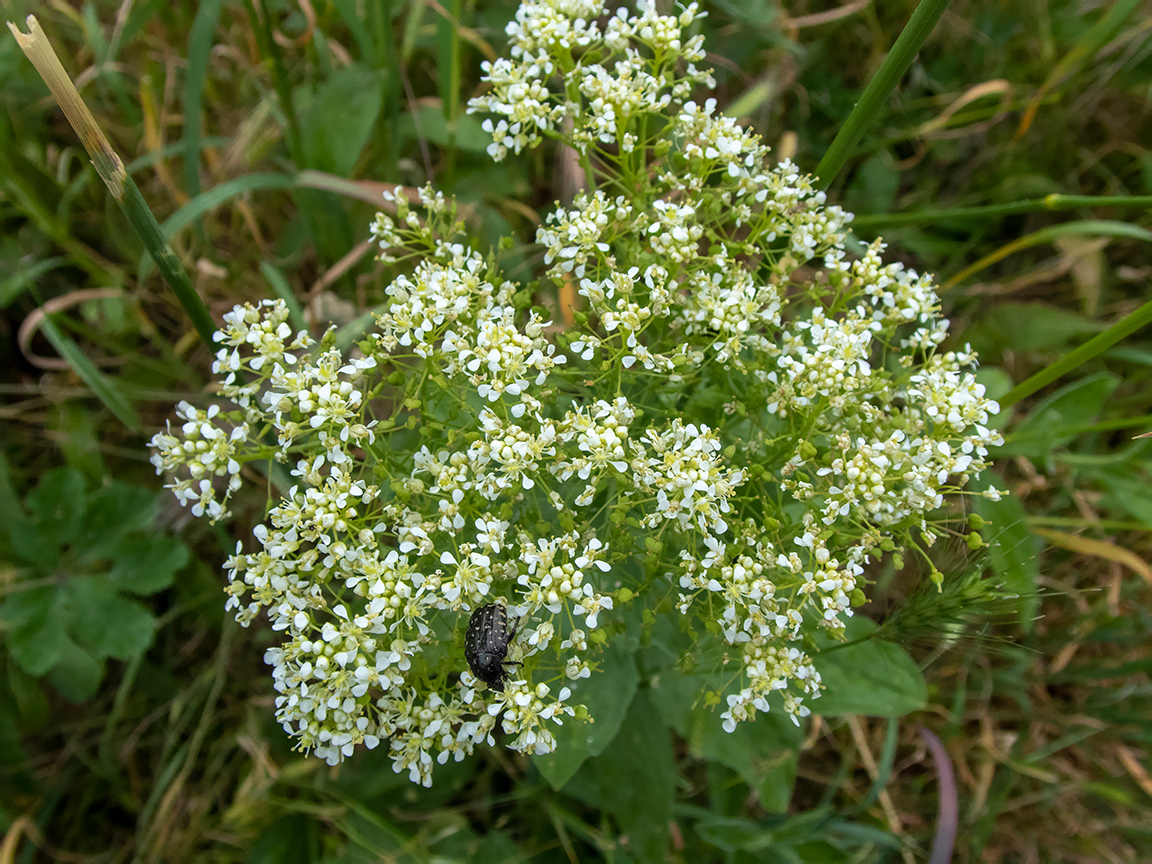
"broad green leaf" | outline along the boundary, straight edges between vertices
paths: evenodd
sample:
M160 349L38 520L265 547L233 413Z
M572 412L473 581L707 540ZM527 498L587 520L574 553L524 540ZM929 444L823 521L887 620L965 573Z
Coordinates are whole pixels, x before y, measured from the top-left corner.
M901 647L881 639L865 639L876 628L872 621L856 616L848 621L847 636L849 642L859 639L866 640L839 647L834 643L811 659L825 687L820 698L807 702L813 713L825 716L865 715L870 716L897 717L923 708L927 699L927 686L918 665Z
M381 105L382 91L382 73L352 64L335 71L310 95L297 94L301 103L300 122L303 149L308 168L327 171L343 177L349 177L372 132Z
M6 681L8 692L5 692L0 684L0 712L6 706L18 711L22 722L27 728L35 728L44 724L49 718L49 705L43 689L39 684L39 679L25 672L9 653L6 665ZM9 700L9 706L4 705L5 699Z
M56 547L42 540L38 528L26 513L13 487L6 457L0 451L0 522L8 536L14 553L24 562L49 567L55 562Z
M1149 526L1152 526L1152 489L1139 475L1114 469L1109 469L1098 474L1099 481L1105 489L1105 500L1109 507L1117 512L1125 513Z
M1049 350L1060 350L1084 336L1098 333L1104 325L1076 313L1041 303L1016 304L1016 302L997 305L994 314L988 314L966 331L965 337L985 360L994 361L1006 350L1025 353Z
M59 546L73 542L80 532L86 506L84 478L71 468L58 468L50 471L42 477L37 487L25 497L25 508L38 526L43 540Z
M603 753L618 732L637 688L639 678L631 652L614 644L606 649L601 659L601 669L574 687L571 702L585 704L594 720L591 724L566 717L563 725L552 729L557 742L556 751L545 756L533 756L533 762L556 791L563 787L589 757Z
M1014 429L1003 447L997 449L996 456L1023 455L1049 468L1052 451L1069 443L1075 437L1075 433L1065 432L1068 428L1090 424L1100 413L1108 398L1119 384L1119 378L1109 373L1103 372L1074 381L1063 387L1040 402L1031 412L1027 419Z
M398 125L398 130L405 138L412 139L422 138L439 146L448 146L451 138L448 124L439 106L425 105L412 114L401 115ZM481 128L481 121L472 115L465 114L458 117L455 123L455 146L461 150L479 153L484 153L492 140L492 136Z
M468 859L471 864L491 864L491 862L502 862L502 864L515 864L529 859L529 853L520 849L508 834L498 830L493 830L485 834Z
M1024 631L1031 631L1038 606L1036 581L1038 576L1038 542L1027 526L1025 509L1019 499L1009 494L1002 480L990 470L983 473L970 484L972 491L982 491L994 485L1003 493L1000 501L994 502L981 497L973 497L973 510L991 526L983 532L989 547L989 560L995 573L1007 590L1019 596L1019 622Z
M70 639L65 639L58 662L48 673L48 679L64 698L75 703L83 702L91 698L97 690L103 675L103 663L93 658L90 653Z
M118 542L126 535L149 527L158 509L157 495L150 490L121 483L112 483L97 490L90 495L84 520L81 560L86 561L108 557Z
M56 586L43 586L15 592L9 595L0 609L0 617L9 624L6 639L12 656L24 671L33 676L42 676L58 662L66 640L67 611L58 597Z
M120 541L115 548L114 567L105 575L110 584L117 589L141 595L148 595L169 587L173 582L176 572L186 565L189 559L188 549L180 542L161 534L137 534Z
M714 759L736 771L745 782L760 793L765 811L778 812L787 809L795 779L798 749L803 730L783 712L782 705L773 700L776 711L759 714L755 720L739 723L731 734L723 730L722 707L705 705L702 696L706 691L717 688L724 683L702 674L684 675L673 668L663 671L653 679L649 694L664 721L687 740L693 756L704 759Z
M668 843L668 824L671 817L677 772L670 734L645 693L641 692L633 699L626 718L609 747L600 755L586 764L583 772L594 787L597 802L618 824L622 832L628 836L628 849L640 862L664 862Z
M313 854L315 842L315 823L311 820L299 818L293 815L285 815L272 822L257 839L246 857L249 864L310 864L318 860Z
M70 628L80 642L98 658L109 657L125 660L141 655L149 646L154 636L155 619L149 611L138 603L121 597L104 577L72 578L60 590L67 598Z

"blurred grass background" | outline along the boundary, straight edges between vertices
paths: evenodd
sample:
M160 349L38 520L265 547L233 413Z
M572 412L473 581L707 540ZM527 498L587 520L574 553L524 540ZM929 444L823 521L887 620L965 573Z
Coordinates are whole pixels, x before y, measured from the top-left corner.
M825 831L828 824L766 817L735 771L680 750L672 855L681 861L924 860L936 826L937 780L917 725L936 731L954 764L960 816L955 861L1144 861L1152 859L1152 704L1149 440L1134 437L1152 428L1152 339L1142 331L1011 411L997 469L1012 498L993 513L1008 551L990 556L992 570L1031 601L1014 619L947 650L923 649L932 707L900 721L816 720L804 740L792 816L829 808L905 841L903 852L861 836L854 856L789 858L784 838ZM5 19L20 24L33 12L158 218L215 318L242 300L292 296L309 321L350 325L383 299L383 282L366 238L382 183L419 186L428 181L466 201L484 243L510 232L521 240L524 267L535 262L531 239L545 207L563 191L564 173L547 147L496 166L483 154L488 139L462 107L478 87L480 61L497 55L515 3L456 0L141 0L31 3L0 0ZM219 566L264 503L250 500L234 526L204 527L167 501L163 522L194 550L173 588L150 601L160 623L150 652L127 664L111 662L103 688L88 702L73 705L28 677L7 657L0 695L0 861L516 861L632 860L610 819L591 802L552 791L527 761L499 748L439 769L435 789L412 788L379 750L335 770L291 752L273 718L262 627L242 632L224 615ZM979 349L989 386L1016 384L1149 300L1152 156L1152 4L1130 0L955 0L829 194L857 214L856 235L887 238L890 256L938 274L958 339ZM2 445L20 493L56 465L74 467L94 489L109 478L158 489L144 442L170 415L176 398L200 399L210 359L14 38L0 36L0 341ZM916 4L911 2L709 2L705 28L722 106L758 129L775 151L812 171ZM56 324L101 373L102 393L53 347L35 310L50 303ZM903 602L900 573L884 573L871 611L880 617ZM16 591L22 574L0 547L0 592ZM754 843L715 828L737 818L762 827ZM117 399L131 404L141 428L120 422Z

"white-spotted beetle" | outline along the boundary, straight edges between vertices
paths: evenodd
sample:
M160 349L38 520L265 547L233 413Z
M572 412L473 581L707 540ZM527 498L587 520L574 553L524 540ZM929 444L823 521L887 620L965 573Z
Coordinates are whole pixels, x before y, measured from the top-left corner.
M501 602L478 607L471 615L465 637L465 657L475 677L497 688L503 688L508 675L505 665L522 665L516 661L506 661L509 644L516 634L517 621L509 631L506 608Z

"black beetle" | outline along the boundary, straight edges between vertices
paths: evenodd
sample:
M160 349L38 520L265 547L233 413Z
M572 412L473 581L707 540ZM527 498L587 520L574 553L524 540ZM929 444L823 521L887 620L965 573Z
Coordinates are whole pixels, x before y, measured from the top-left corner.
M506 661L509 644L516 634L516 623L508 630L507 609L503 604L496 603L478 607L471 615L465 637L465 656L474 676L494 687L503 688L507 677L506 665L521 665L515 661Z

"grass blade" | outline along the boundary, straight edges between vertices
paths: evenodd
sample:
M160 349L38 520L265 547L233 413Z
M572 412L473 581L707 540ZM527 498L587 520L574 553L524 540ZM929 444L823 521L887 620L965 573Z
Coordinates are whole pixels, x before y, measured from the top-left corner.
M8 26L21 48L46 83L89 155L97 172L128 219L206 345L213 350L214 322L204 303L195 291L175 254L163 238L160 227L134 182L127 174L122 161L113 149L69 78L34 16L26 18L27 35L10 22Z
M1004 245L992 253L981 258L944 282L941 286L942 290L947 290L1009 255L1027 248L1046 243L1063 236L1109 236L1152 241L1152 231L1126 222L1106 220L1084 220L1064 223L1039 230Z
M41 330L60 356L67 362L69 366L110 411L116 417L127 427L138 432L142 429L140 419L134 409L110 378L104 375L67 334L57 327L50 314L45 314L41 324Z
M208 64L215 29L222 0L206 0L200 4L193 23L189 39L188 62L184 85L184 117L183 160L187 194L193 198L200 192L199 173L199 155L201 136L200 125L204 84L208 71Z
M999 400L1002 409L1013 405L1070 372L1152 321L1152 302L1148 302L1065 356L1024 381Z
M949 219L978 218L982 219L1042 211L1061 211L1080 207L1125 206L1144 208L1152 207L1152 196L1110 196L1068 195L1053 193L1043 197L999 204L942 209L927 209L901 213L856 215L852 223L853 229L864 227L870 228L897 227L930 223Z
M820 188L826 189L841 171L867 129L880 115L882 107L906 71L947 7L949 0L922 0L880 67L867 85L862 95L845 121L814 172Z

